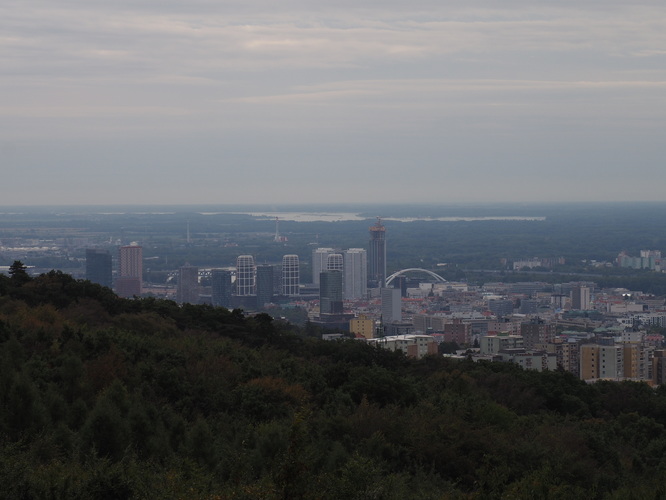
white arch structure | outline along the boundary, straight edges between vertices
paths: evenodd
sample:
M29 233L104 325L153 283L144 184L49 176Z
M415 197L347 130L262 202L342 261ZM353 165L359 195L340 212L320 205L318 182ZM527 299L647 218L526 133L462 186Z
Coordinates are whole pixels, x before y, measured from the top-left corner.
M429 270L424 269L420 268L408 268L399 271L389 276L386 280L386 286L388 286L396 277L401 276L408 272L421 272L427 274L433 278L438 282L444 283L448 282L444 278L437 274Z

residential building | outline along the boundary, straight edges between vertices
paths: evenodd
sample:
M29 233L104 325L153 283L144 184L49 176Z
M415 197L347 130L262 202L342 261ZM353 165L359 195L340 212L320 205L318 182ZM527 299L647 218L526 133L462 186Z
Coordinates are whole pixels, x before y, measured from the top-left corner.
M521 323L520 328L520 334L524 340L524 347L528 350L536 349L538 344L543 344L552 342L556 335L556 329L554 324L549 324L537 318L529 322Z
M662 349L654 350L654 355L652 359L652 375L651 379L655 385L659 385L666 384L666 350Z
M385 324L394 323L398 323L402 321L402 309L401 293L400 289L390 288L381 288L381 308L382 322Z
M480 354L498 354L501 350L516 349L524 348L522 336L503 334L496 335L488 335L480 337Z
M586 286L575 286L571 291L571 305L572 309L577 310L587 310L591 308L591 303L590 288Z
M397 336L390 336L374 339L369 339L368 343L393 351L401 351L409 357L419 359L427 355L436 355L438 351L437 343L430 335L399 335Z
M370 318L364 315L359 315L359 317L350 320L350 326L349 330L352 334L364 336L367 339L373 338L375 335L375 322Z
M318 248L313 250L312 257L312 268L313 284L319 285L320 281L319 281L321 272L326 271L327 269L327 259L329 254L335 253L335 250L332 248Z
M367 277L368 273L367 266L367 250L359 248L351 248L343 251L343 257L344 261L343 266L344 271L343 280L344 291L342 296L347 300L353 300L365 298L367 295Z
M327 255L326 271L338 271L342 272L344 265L344 259L342 253L334 253Z
M519 365L527 370L544 371L555 371L557 368L557 361L556 354L542 351L517 353L512 354L511 361Z
M444 324L444 341L449 342L454 342L460 345L467 345L472 343L472 329L471 324L463 322L461 319L455 318L449 323Z
M123 297L129 297L140 296L142 292L142 282L143 266L142 247L136 244L119 247L119 275L116 281L116 292Z
M288 255L284 255L282 261L281 277L282 295L287 296L295 296L299 295L300 287L300 278L299 259L298 255L292 254Z
M601 379L620 380L624 378L624 350L622 346L618 345L582 344L580 347L580 378L583 380L592 380Z
M236 275L236 295L242 297L256 295L256 270L253 256L249 255L242 255L237 258Z

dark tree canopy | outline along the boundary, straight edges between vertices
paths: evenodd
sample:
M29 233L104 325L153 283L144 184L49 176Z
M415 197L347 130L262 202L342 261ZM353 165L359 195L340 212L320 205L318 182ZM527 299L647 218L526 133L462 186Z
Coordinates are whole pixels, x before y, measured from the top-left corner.
M361 498L406 499L473 498L662 498L666 477L666 391L635 382L585 384L566 372L530 372L508 363L457 361L437 356L416 360L354 340L323 342L309 324L301 330L263 314L253 316L210 306L184 305L157 299L121 300L108 289L53 271L0 291L0 475L4 498L139 498L320 499ZM19 262L9 281L21 275Z
M15 286L21 286L26 283L30 281L31 279L27 271L27 267L19 260L15 260L9 267L9 272L11 283Z

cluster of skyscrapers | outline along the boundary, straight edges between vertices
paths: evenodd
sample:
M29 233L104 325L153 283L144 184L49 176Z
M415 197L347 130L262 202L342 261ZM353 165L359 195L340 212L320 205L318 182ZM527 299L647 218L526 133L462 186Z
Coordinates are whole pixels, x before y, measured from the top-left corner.
M200 274L206 275L210 280L210 304L229 308L236 307L255 309L263 307L267 304L272 303L276 297L292 298L298 296L300 292L300 276L299 257L293 254L283 256L282 267L266 264L256 265L253 255L242 255L237 257L235 271L231 269L219 269L205 270L201 274L199 268L187 264L179 269L178 284L176 300L181 303L197 303L203 300L207 301L208 294L206 289L200 285Z
M180 303L199 303L203 297L215 306L252 308L261 308L278 298L287 299L301 296L302 287L299 256L295 254L283 255L281 265L257 264L252 254L237 256L235 269L216 269L200 271L198 267L187 264L179 268L176 300ZM309 289L309 294L316 288L319 292L321 315L341 315L343 300L356 300L368 297L368 288L384 288L386 281L386 230L379 219L369 230L370 236L368 249L360 248L339 249L331 248L317 248L312 251L312 285ZM118 262L118 273L114 284L112 274L112 256L107 250L91 249L86 250L86 278L90 280L115 289L120 296L126 297L141 296L143 289L142 247L136 244L119 247ZM209 290L201 286L202 276L208 279Z
M322 273L340 272L341 276L340 279L342 283L342 299L349 300L353 300L367 297L368 285L368 267L367 250L360 248L353 248L345 250L338 250L331 248L316 248L312 254L312 265L313 281L314 285L319 285L321 280Z

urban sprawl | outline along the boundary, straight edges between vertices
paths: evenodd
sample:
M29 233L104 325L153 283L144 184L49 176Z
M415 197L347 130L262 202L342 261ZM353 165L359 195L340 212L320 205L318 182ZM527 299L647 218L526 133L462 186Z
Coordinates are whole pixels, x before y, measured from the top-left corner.
M187 264L175 271L170 284L153 284L145 280L143 250L140 243L119 246L116 259L109 248L87 248L85 254L85 279L114 289L122 297L156 296L175 300L179 303L207 304L242 310L248 313L299 308L306 313L308 322L321 327L325 340L351 336L386 349L399 350L412 357L435 355L514 363L530 370L565 370L586 381L606 380L634 380L656 385L666 382L666 353L663 335L658 331L666 326L666 306L664 298L628 289L602 289L592 281L575 281L557 284L538 282L487 282L480 286L445 280L432 270L412 268L387 274L386 229L380 219L369 228L368 248L313 248L311 254L311 284L301 281L301 260L297 254L285 254L280 263L258 265L252 255L238 255L235 266L220 268L201 268ZM616 262L600 264L662 272L662 263L660 251L646 250L634 257L620 252ZM548 267L551 262L535 259L513 261L513 269ZM32 252L58 252L55 246L14 248L10 254L17 257ZM284 240L276 231L275 243Z

